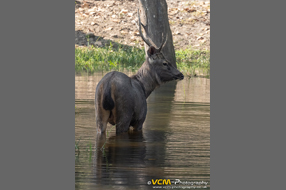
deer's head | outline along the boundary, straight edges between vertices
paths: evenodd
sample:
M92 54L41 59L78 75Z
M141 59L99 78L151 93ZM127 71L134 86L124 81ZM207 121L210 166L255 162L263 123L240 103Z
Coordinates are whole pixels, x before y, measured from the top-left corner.
M139 31L140 35L143 40L148 46L147 55L146 57L147 65L148 63L151 69L153 73L154 71L158 82L162 83L174 80L180 80L184 79L184 75L169 62L164 56L161 50L165 45L167 41L167 34L166 34L160 47L158 49L156 46L153 41L149 38L145 38L142 33L141 27L142 23L141 24L139 12L138 10Z

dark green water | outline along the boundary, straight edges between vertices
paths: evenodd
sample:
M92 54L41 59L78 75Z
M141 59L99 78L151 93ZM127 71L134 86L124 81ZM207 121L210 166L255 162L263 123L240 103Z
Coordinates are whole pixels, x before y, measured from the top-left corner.
M75 151L75 184L77 190L100 189L152 189L156 188L177 189L210 189L210 183L210 79L200 78L185 79L179 82L173 82L165 84L153 92L148 99L148 108L147 117L144 124L142 132L131 132L115 135L115 129L110 124L107 129L110 133L107 135L97 135L95 125L94 98L95 88L98 81L103 77L102 73L97 73L91 76L84 75L75 77L75 104L76 108L75 119L75 140L80 149ZM164 186L151 184L157 179L170 179L171 185ZM172 183L179 180L182 182L187 182L189 184L176 183ZM191 184L198 182L203 182L208 184ZM100 148L104 145L104 149Z

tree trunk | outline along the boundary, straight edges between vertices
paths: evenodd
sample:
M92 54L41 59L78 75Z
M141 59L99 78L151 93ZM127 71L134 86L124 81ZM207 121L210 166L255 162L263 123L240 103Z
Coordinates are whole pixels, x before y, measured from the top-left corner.
M146 36L147 36L153 41L155 45L159 48L163 41L166 34L168 34L167 39L167 41L161 52L162 52L165 58L173 65L177 68L176 61L175 52L173 44L172 32L171 31L168 18L168 9L167 5L166 0L139 0L140 18L142 23L145 27L141 28L143 32L145 28ZM145 42L145 52L147 56L147 54L148 46Z

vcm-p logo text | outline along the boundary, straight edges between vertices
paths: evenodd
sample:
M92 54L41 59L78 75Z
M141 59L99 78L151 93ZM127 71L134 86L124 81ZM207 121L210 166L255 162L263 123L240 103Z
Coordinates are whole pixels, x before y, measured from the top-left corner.
M158 184L156 185L171 185L171 183L170 179L166 180L167 179L159 179L153 180L152 178L152 184L154 185Z

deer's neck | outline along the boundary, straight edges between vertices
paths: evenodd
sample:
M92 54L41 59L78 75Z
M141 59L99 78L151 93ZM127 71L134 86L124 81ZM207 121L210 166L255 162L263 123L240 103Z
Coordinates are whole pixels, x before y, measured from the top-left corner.
M152 92L155 88L159 87L161 82L160 81L159 77L156 75L155 71L150 68L149 64L145 62L143 64L135 75L134 75L130 78L133 78L137 80L141 83L144 88L146 100L148 97Z

